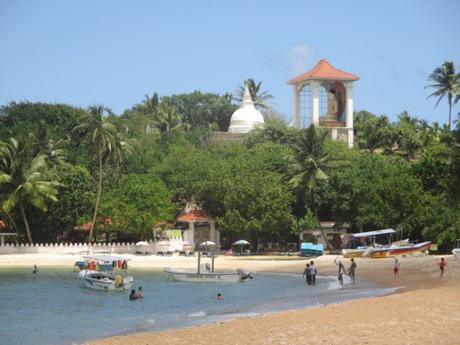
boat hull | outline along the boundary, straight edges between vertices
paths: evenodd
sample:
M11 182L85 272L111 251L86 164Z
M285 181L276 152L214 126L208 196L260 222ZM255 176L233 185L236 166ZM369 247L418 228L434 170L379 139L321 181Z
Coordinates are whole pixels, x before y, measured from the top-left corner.
M342 253L344 258L358 258L362 257L365 251L365 249L342 249Z
M202 283L225 282L235 283L236 282L243 282L247 280L243 276L238 273L224 272L202 272L198 273L195 271L180 270L176 269L165 268L164 272L168 274L168 279L184 282Z
M460 248L456 248L452 250L453 255L457 258L455 259L460 259Z
M107 276L95 277L95 275L88 275L83 278L84 286L91 289L101 291L124 291L129 290L132 288L134 281L132 277L130 276L123 277L122 283L118 285L114 278Z
M385 258L391 256L406 255L411 254L417 252L424 252L430 249L431 245L431 242L424 242L417 244L411 245L393 246L378 248L369 248L365 251L364 256L372 258Z

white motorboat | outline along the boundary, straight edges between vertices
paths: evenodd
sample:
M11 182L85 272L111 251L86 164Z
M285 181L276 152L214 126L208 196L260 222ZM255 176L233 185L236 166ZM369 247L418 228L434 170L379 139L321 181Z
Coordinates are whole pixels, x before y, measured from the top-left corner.
M134 282L133 277L129 276L122 277L121 275L117 275L113 276L107 273L103 272L96 272L92 273L89 273L83 278L85 286L92 289L96 290L107 291L121 291L130 290Z
M127 276L126 274L128 266L127 263L129 259L120 256L104 255L89 255L84 257L84 264L78 276L83 280L85 286L94 290L111 291L122 291L130 289L134 282L133 276Z
M212 264L207 263L204 267L200 267L201 252L198 250L198 261L197 270L188 269L164 268L164 272L168 274L168 279L185 282L201 283L214 282L244 282L253 278L252 274L241 269L238 269L234 272L214 272L214 262L215 256L213 252L211 254Z
M455 242L455 247L452 251L452 252L456 259L460 259L460 239L457 239Z
M177 281L188 282L200 283L211 282L244 282L248 280L253 278L251 273L248 273L240 269L235 272L198 272L195 270L164 268L164 272L168 274L168 279L172 279Z

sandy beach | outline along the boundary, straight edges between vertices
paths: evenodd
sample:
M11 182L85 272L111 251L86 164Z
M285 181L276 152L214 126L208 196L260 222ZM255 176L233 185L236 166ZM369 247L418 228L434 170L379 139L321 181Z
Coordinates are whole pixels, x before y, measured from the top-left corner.
M399 288L395 294L300 310L281 312L180 329L113 337L87 342L86 345L121 345L180 344L184 343L203 344L215 343L223 344L380 344L388 342L395 344L460 344L460 262L451 256L445 256L449 264L443 278L439 279L439 271L436 264L440 257L423 255L422 257L400 257L401 273L399 278L393 278L393 259L357 259L357 285L361 276L382 286ZM216 260L216 266L223 270L241 267L254 272L296 272L301 274L307 260L296 257L231 257L219 256ZM0 267L15 266L31 266L36 263L40 266L69 266L80 257L70 255L0 255ZM164 267L195 267L196 258L143 256L132 256L131 267L135 269L160 269ZM333 262L335 256L323 256L314 260L320 274L335 274L336 268ZM350 260L344 260L347 266Z

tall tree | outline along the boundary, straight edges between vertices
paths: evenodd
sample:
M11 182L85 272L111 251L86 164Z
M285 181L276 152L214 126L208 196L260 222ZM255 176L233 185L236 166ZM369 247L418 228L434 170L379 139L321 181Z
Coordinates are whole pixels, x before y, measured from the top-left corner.
M111 161L117 165L123 161L126 153L131 152L131 147L123 140L113 124L109 122L105 116L110 110L102 106L93 106L88 109L87 115L84 119L82 124L74 127L73 131L77 133L81 131L89 137L97 165L98 182L97 187L97 194L93 217L89 235L88 242L92 243L95 224L97 220L98 210L100 202L102 190L103 168L104 163Z
M25 227L27 236L29 243L33 243L32 233L26 213L26 205L29 204L45 212L47 211L47 200L57 201L59 183L56 177L51 174L47 163L48 155L39 153L34 158L29 158L24 146L15 139L11 138L6 142L0 142L0 186L3 185L2 189L5 193L2 207L5 212L9 213L18 206Z
M452 105L456 103L460 98L459 86L460 80L460 74L456 73L454 63L451 61L445 61L442 66L436 68L429 77L428 81L433 82L425 87L435 89L435 91L427 97L438 97L436 104L436 107L442 99L446 96L448 101L449 109L449 120L448 124L450 129L452 124L451 121L452 109Z
M307 216L310 213L309 208L311 208L316 219L319 220L318 211L318 204L315 199L314 191L318 181L328 180L327 170L343 165L345 162L336 161L331 159L325 149L325 143L329 134L325 131L321 131L312 125L309 128L302 130L301 135L294 144L293 149L294 153L286 157L287 161L287 174L288 182L301 198L305 195L308 199L306 207L305 211ZM328 246L330 246L325 235L322 234Z
M242 101L244 93L246 86L248 87L251 97L256 107L264 110L270 108L268 101L274 98L268 91L262 91L261 88L262 82L257 83L254 79L250 78L244 81L243 85L238 86L236 93L236 100L240 102Z

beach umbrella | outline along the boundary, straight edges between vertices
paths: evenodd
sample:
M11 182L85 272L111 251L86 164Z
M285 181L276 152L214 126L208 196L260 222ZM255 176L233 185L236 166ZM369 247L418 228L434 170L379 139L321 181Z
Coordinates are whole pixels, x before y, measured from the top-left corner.
M201 243L200 246L213 246L218 245L214 242L210 241L205 241Z
M240 247L240 255L242 255L243 246L245 245L249 245L250 243L247 241L243 239L239 240L233 243L233 245L236 245Z
M214 242L208 240L206 241L205 241L201 243L200 242L200 247L205 247L205 252L209 251L208 250L208 247L214 247L218 245Z
M136 246L149 246L149 243L145 241L140 241L136 243Z

